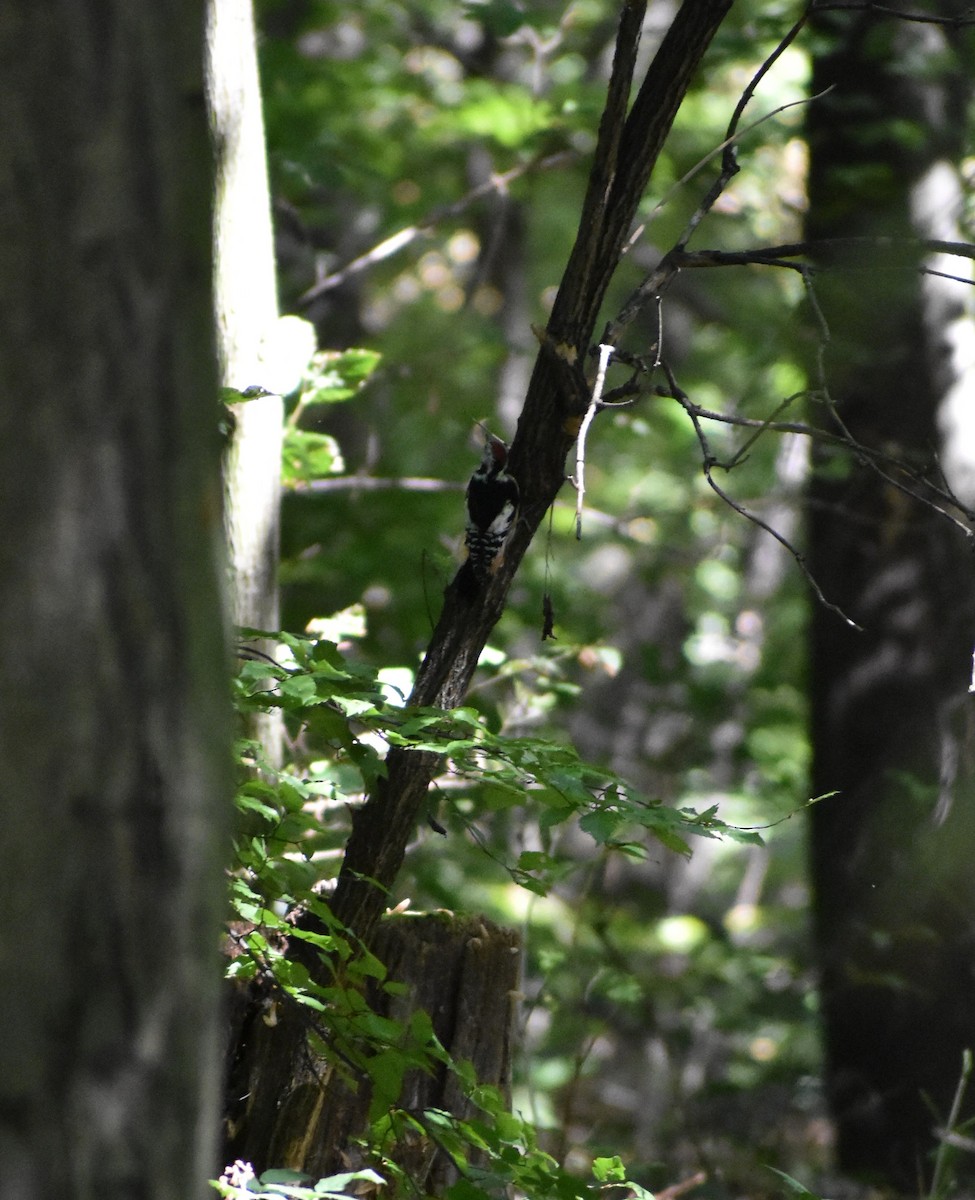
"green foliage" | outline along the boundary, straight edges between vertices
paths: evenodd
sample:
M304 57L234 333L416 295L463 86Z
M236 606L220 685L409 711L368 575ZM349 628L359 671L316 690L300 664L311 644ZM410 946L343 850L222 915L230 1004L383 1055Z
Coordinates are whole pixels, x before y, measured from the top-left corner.
M449 797L451 830L475 835L466 845L482 856L481 874L498 866L511 882L539 900L550 901L588 867L563 841L567 828L587 834L598 854L644 862L653 843L688 857L692 837L761 846L759 832L734 827L718 816L717 805L674 807L646 797L616 772L584 762L574 748L545 736L517 736L491 727L497 710L469 706L448 712L406 704L411 674L378 670L351 651L367 630L362 607L355 608L312 622L308 635L273 634L281 650L277 661L243 655L234 683L236 708L242 716L278 709L284 716L293 752L287 765L273 770L254 740L239 741L238 834L230 891L233 953L227 975L240 982L257 977L284 1003L299 1004L313 1019L311 1043L352 1084L369 1081L372 1158L390 1179L400 1172L389 1149L412 1129L432 1139L462 1171L453 1196L493 1196L509 1186L537 1196L580 1197L617 1185L641 1193L641 1184L627 1181L619 1158L596 1158L591 1183L564 1169L539 1143L535 1122L509 1113L498 1094L478 1083L465 1063L451 1061L422 1011L404 1021L378 1016L366 999L367 984L395 995L382 965L337 924L320 889L334 875L347 833L347 806L359 803L383 771L389 747L435 752L445 764L439 787ZM577 694L564 669L582 650L562 647L516 659L493 651L484 656L495 677L542 711L554 711ZM396 1104L406 1075L411 1070L433 1071L439 1063L456 1073L480 1116L464 1120L442 1112L406 1113ZM351 397L375 366L375 357L327 355L314 364L309 386L294 399L289 424L303 407ZM481 826L489 813L504 821L513 812L538 832L536 845L503 857L485 847L472 819ZM594 966L594 988L616 1006L640 1003L637 974L603 966ZM659 955L673 955L678 945L697 954L709 940L705 926L682 936L674 924L660 924ZM550 978L548 1005L558 1011L559 938L536 950ZM267 1175L253 1185L268 1194L311 1195L304 1183ZM296 954L302 946L316 954L322 967L313 974ZM607 649L592 659L615 670L619 660ZM330 1193L345 1187L346 1177L314 1185ZM261 631L242 630L248 641Z
M344 463L335 437L304 426L315 419L317 409L354 398L366 384L379 363L380 357L374 350L350 349L345 351L320 351L313 356L304 372L298 388L290 399L284 435L282 466L282 481L285 487L297 487L344 471Z
M358 1194L354 1185L363 1184L381 1185L385 1183L384 1178L371 1169L343 1173L314 1181L300 1172L282 1169L267 1170L258 1179L246 1165L238 1163L228 1169L220 1180L210 1181L223 1200L345 1200Z
M574 540L572 494L563 497L525 562L465 707L447 714L404 703L463 537L463 486L478 458L470 437L476 419L510 430L513 411L497 407L500 374L535 351L528 324L543 323L576 226L605 84L595 64L607 60L617 13L615 5L376 0L349 6L264 0L262 52L271 168L280 208L301 231L283 265L284 303L404 230L400 250L353 274L316 312L323 344L370 347L324 353L287 410L282 581L287 634L280 663L244 663L235 687L242 713L273 707L286 716L289 760L271 771L253 743L241 743L239 862L232 887L243 951L233 972L261 971L317 1018L322 1050L337 1046L389 1106L371 1130L375 1150L417 1122L465 1167L454 1194L590 1195L607 1188L663 1187L709 1160L743 1191L763 1155L801 1174L808 1160L795 1131L816 1116L814 993L808 959L801 816L807 798L802 583L767 539L706 488L695 430L675 402L653 395L598 419L590 438L583 540ZM484 1096L475 1121L401 1112L392 1098L406 1068L443 1053L417 1030L370 1022L341 991L387 982L327 915L326 898L349 831L349 813L381 773L389 746L431 750L443 758L429 812L448 837L421 826L391 903L480 911L525 931L525 1056L515 1064L515 1118ZM794 419L806 386L800 284L789 272L685 272L663 309L665 351L692 400L741 420ZM672 193L673 185L718 144L741 89L795 16L780 6L737 3L659 164L642 215L648 220L606 302L616 306L685 223L711 179L712 166ZM796 111L769 122L742 140L742 171L694 240L728 249L794 239L804 196ZM736 465L720 477L736 500L776 525L798 490L786 446L774 433L705 423L715 455ZM320 950L332 964L325 995L287 961L295 914L306 906L326 923ZM793 50L760 85L754 116L799 97L808 68L802 50ZM525 169L498 194L467 201L471 187L513 168ZM543 592L553 597L558 642L539 646ZM645 323L631 332L629 348L642 354L656 332ZM308 483L345 474L349 487L315 491ZM551 150L569 151L554 168L536 165ZM358 475L383 487L356 489Z
M347 831L344 814L382 774L384 753L391 746L434 752L444 760L441 787L454 787L453 808L462 825L466 797L474 798L480 821L488 811L503 815L516 806L522 819L537 826L540 846L501 864L511 881L544 900L586 868L578 855L559 850L561 831L574 826L589 836L601 853L644 859L652 842L686 855L692 836L761 846L759 832L736 828L717 816L717 807L676 809L647 799L617 774L584 763L574 750L539 737L512 737L490 731L483 714L470 707L449 711L410 707L373 669L341 652L334 641L281 633L283 661L243 660L234 683L239 712L283 711L291 739L303 752L285 769L272 772L254 741L240 741L239 825L230 891L234 953L227 974L238 981L260 976L283 1001L302 1005L315 1019L314 1043L349 1081L369 1080L374 1161L386 1175L397 1171L389 1145L409 1129L421 1130L465 1169L456 1196L489 1196L510 1185L537 1196L581 1197L608 1183L606 1160L600 1160L593 1186L565 1172L550 1154L539 1149L533 1122L508 1114L497 1097L444 1052L422 1011L405 1022L378 1016L363 997L366 981L386 990L385 969L337 924L319 890L322 881L332 875ZM409 1070L432 1071L439 1063L455 1071L483 1115L467 1121L436 1112L405 1113L396 1106L403 1080ZM660 924L659 959L689 954L702 981L709 975L708 956L714 948L706 928ZM596 965L588 990L623 1008L643 1003L638 969ZM604 948L612 938L616 957L629 955L624 921L599 934ZM567 964L551 944L547 959L553 1011L559 1009L554 980ZM324 970L314 977L293 952L301 944L318 954ZM354 626L352 614L334 620L333 630ZM592 943L575 951L587 957L598 948ZM744 975L734 981L737 994L744 995ZM482 1165L468 1166L475 1151ZM294 915L315 918L310 925Z
M290 420L291 425L296 423L298 415L306 409L317 405L332 404L353 398L367 382L379 364L381 358L376 351L365 349L349 349L344 351L319 351L314 355L305 372L295 397L295 405Z

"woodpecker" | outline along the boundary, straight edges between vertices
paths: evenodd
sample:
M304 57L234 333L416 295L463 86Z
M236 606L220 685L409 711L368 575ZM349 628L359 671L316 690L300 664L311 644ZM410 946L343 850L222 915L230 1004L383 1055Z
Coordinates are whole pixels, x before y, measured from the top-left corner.
M516 480L506 472L508 448L502 440L488 433L481 464L470 479L466 493L467 510L466 543L469 558L462 569L461 587L469 593L484 585L500 563L504 544L516 520L519 504L519 489Z

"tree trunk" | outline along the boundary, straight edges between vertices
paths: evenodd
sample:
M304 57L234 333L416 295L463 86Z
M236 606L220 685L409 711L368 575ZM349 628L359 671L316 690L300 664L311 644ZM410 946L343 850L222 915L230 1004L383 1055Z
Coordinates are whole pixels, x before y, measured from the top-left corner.
M690 81L733 0L685 0L630 103L646 6L645 0L628 0L622 5L612 76L576 241L554 305L545 342L537 358L511 451L511 465L521 487L522 508L502 565L487 586L472 598L451 584L409 702L450 709L462 703L481 652L503 609L507 590L529 542L565 481L565 460L587 400L584 366L609 283L616 269L650 175ZM230 1154L252 1160L257 1167L299 1164L312 1173L331 1168L363 1127L361 1103L335 1087L325 1068L311 1059L301 1016L288 1010L272 1026L265 1021L259 996L245 996L230 1078ZM387 925L382 916L440 759L434 753L393 747L386 758L386 771L365 804L353 811L353 828L332 902L335 917L382 959L410 962L385 943ZM413 956L424 969L408 977L417 990L416 1002L429 1011L436 1001L438 980L429 968L463 962L458 983L444 982L440 988L451 1000L445 1044L462 1057L482 1033L506 1029L516 976L501 968L513 962L514 935L498 930L482 935L463 923L447 927L445 947L429 957L417 950ZM445 1078L443 1094L420 1091L403 1101L412 1109L441 1105L456 1113L460 1100ZM500 1040L488 1038L483 1082L506 1070L506 1031ZM431 1162L429 1180L436 1182L441 1166ZM435 990L427 997L425 975L431 975ZM419 1162L411 1160L410 1169L422 1176ZM466 963L478 963L469 978Z
M814 794L838 793L812 809L812 860L829 1100L837 1123L839 1166L914 1192L929 1168L936 1124L947 1115L965 1048L975 1048L975 880L969 867L975 829L971 741L975 728L967 687L971 667L975 573L967 540L945 517L908 497L898 484L923 492L925 478L939 484L941 466L956 462L966 447L945 443L946 417L963 381L953 347L966 295L964 285L920 278L917 248L873 245L857 260L825 255L815 292L832 334L825 374L837 415L821 403L822 423L837 433L839 419L860 443L902 460L912 472L872 468L853 452L819 451L810 498L810 565L826 596L864 628L858 633L820 606L813 613L811 683ZM960 194L949 167L962 156L965 100L971 98L971 68L964 70L944 28L874 18L860 13L822 16L818 31L828 47L814 66L813 92L835 85L835 92L811 105L810 238L945 236L931 221L948 213Z
M426 651L410 702L452 709L462 703L487 638L501 616L508 587L536 531L566 480L565 461L589 397L584 368L607 289L621 258L641 198L686 91L733 0L684 0L630 104L646 5L645 0L630 0L622 6L611 78L577 235L554 303L544 343L536 360L508 462L521 490L520 516L505 549L504 560L489 586L471 600L455 584L447 589L443 609ZM366 941L384 908L387 891L396 876L438 763L437 755L393 748L387 758L387 771L364 806L353 812L353 826L334 900L335 914Z
M216 158L216 191L214 215L214 298L221 385L241 392L254 387L270 393L232 407L236 427L225 460L227 542L230 562L234 622L240 626L275 632L280 626L278 580L283 401L281 394L296 385L299 377L282 382L276 364L269 361L278 316L276 272L262 109L251 0L207 0L207 97ZM269 762L281 762L283 726L278 713L256 717L251 733L263 743ZM274 645L258 641L257 649L272 653Z
M270 1007L273 1002L258 983L236 993L234 1055L228 1077L226 1158L251 1161L259 1172L268 1167L291 1167L320 1178L349 1165L354 1139L365 1134L371 1094L366 1078L354 1092L308 1045L309 1015L295 1005ZM394 998L377 989L369 999L374 1013L407 1023L412 1012L423 1011L430 1015L436 1036L454 1059L472 1063L479 1081L508 1092L521 962L519 936L480 918L437 913L427 916L391 917L380 923L373 948L387 968L389 979L406 985L406 994ZM453 1074L444 1069L431 1075L415 1070L406 1077L397 1106L418 1116L431 1107L464 1119L471 1107ZM450 1163L431 1140L414 1135L398 1143L392 1155L426 1194L442 1194L456 1176Z
M218 1072L218 969L214 953L224 901L222 877L231 793L226 649L217 563L221 516L211 315L209 218L212 182L202 86L203 31L198 6L173 0L40 5L31 0L8 0L0 12L0 110L6 116L0 146L0 290L4 296L0 364L0 567L0 808L7 853L0 877L0 952L6 973L0 993L0 1190L13 1200L203 1197L215 1164Z

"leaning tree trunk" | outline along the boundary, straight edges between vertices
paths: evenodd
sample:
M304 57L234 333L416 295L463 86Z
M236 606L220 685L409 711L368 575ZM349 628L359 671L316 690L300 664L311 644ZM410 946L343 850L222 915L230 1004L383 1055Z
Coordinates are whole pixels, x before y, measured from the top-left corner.
M970 408L975 396L955 353L966 288L920 274L918 248L866 242L855 259L825 250L814 290L832 334L824 378L836 407L820 401L821 422L890 457L874 468L855 452L820 451L810 498L810 565L825 594L864 629L858 633L822 607L814 611L811 667L813 794L837 793L812 809L812 861L829 1101L837 1124L839 1165L913 1192L929 1168L935 1127L947 1114L966 1048L975 1048L975 876L970 867L975 828L972 698L967 695L975 626L975 574L970 543L947 518L905 494L942 482L941 468L971 461L972 447L946 437L963 388ZM812 90L836 89L810 107L810 238L944 236L960 194L951 166L963 153L965 100L971 101L972 69L953 53L945 28L873 18L863 13L821 17L818 31L830 48L816 61ZM955 487L970 489L970 482L955 470Z
M687 88L733 0L684 0L631 102L646 0L627 0L622 6L612 74L578 232L532 375L508 462L521 488L521 511L501 565L487 586L473 597L451 583L409 702L450 709L462 703L483 647L502 613L508 587L537 528L565 481L565 461L586 406L588 390L584 369L606 291L620 261L641 198ZM269 1162L286 1147L289 1164L319 1171L347 1161L350 1125L308 1108L331 1094L302 1086L311 1081L303 1030L261 1026L261 1012L245 1004L236 1026L239 1031L231 1081L234 1098L252 1096L252 1106L286 1094L295 1106L287 1124L275 1113L272 1142L253 1108L231 1108L231 1144ZM365 804L353 813L353 829L332 903L335 916L381 957L389 948L382 915L440 760L434 753L393 748L386 758L386 771ZM488 1006L507 1011L513 976L497 971L493 978L479 969L475 975L481 999L465 985L450 1045L470 1044ZM503 931L493 931L486 941L463 923L447 930L450 959L466 960L471 939L481 942L477 954L496 953L510 965L514 943ZM264 1141L233 1141L246 1126ZM311 1127L316 1137L302 1136Z
M201 76L203 41L198 5L171 0L40 5L31 0L7 0L0 12L0 109L5 117L0 147L0 340L0 808L6 852L0 878L0 1029L0 1191L12 1200L204 1197L214 1165L219 1054L217 939L230 797L227 667L217 562L221 515L211 318L209 214L212 182Z

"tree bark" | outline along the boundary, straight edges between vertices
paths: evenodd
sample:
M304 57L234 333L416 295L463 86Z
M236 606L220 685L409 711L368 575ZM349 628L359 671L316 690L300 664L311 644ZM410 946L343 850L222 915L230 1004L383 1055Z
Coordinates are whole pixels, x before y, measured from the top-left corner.
M366 1078L350 1090L329 1061L315 1054L308 1044L309 1014L294 1004L281 1006L256 983L236 993L234 1055L228 1074L226 1158L249 1161L258 1169L290 1167L320 1178L348 1166L355 1156L353 1142L366 1128L371 1092ZM405 993L395 998L377 988L369 998L374 1013L408 1024L411 1014L421 1010L430 1016L437 1039L455 1060L470 1062L480 1083L509 1092L521 961L519 936L480 918L438 913L422 916L392 916L379 924L373 945L391 980L406 986ZM418 1117L431 1107L464 1119L472 1110L454 1075L445 1068L432 1073L413 1070L405 1079L398 1107ZM391 1152L424 1194L442 1195L457 1176L448 1157L438 1151L435 1140L409 1132Z
M203 1197L215 1163L218 1071L218 966L214 950L224 903L222 872L231 792L226 647L217 556L221 527L208 225L212 183L202 84L203 32L198 5L171 0L141 7L124 1L48 5L12 0L0 10L0 210L0 290L4 293L0 361L0 693L0 812L8 853L0 877L0 950L6 973L0 997L0 1158L3 1196L16 1200Z
M226 527L235 625L273 632L280 628L279 591L281 460L284 412L282 394L297 384L298 376L283 384L267 350L274 344L278 310L275 258L252 0L208 0L206 27L207 98L216 160L216 185L214 215L214 300L221 385L241 391L259 387L270 394L232 406L235 428L225 459ZM262 742L269 762L281 763L283 724L278 712L255 717L251 733ZM257 648L271 654L275 646L260 640Z
M916 250L879 249L860 262L832 258L816 281L817 300L832 331L825 377L837 410L820 404L821 420L835 433L841 422L860 443L894 454L914 472L876 472L851 452L819 451L810 498L810 566L827 597L863 627L859 633L819 606L813 612L811 683L814 794L838 793L812 809L812 862L829 1100L837 1123L839 1165L913 1193L929 1170L938 1115L946 1116L961 1068L962 1050L975 1047L975 885L969 865L975 825L971 744L975 726L968 689L975 624L975 573L967 539L941 515L907 498L898 483L920 490L966 448L945 441L945 417L965 382L953 346L964 303L964 285L921 278ZM827 48L816 61L812 91L836 90L810 107L810 236L943 236L931 222L959 196L949 165L962 157L965 99L971 100L972 78L944 28L877 19L863 13L822 16L817 31Z
M643 0L626 0L621 13L612 76L577 236L534 369L509 458L510 469L519 482L522 501L518 522L505 551L505 560L488 587L474 598L464 597L454 583L447 589L444 606L418 675L411 703L452 708L462 703L485 642L502 613L508 587L538 527L565 481L565 459L585 408L587 387L583 370L600 309L649 178L689 83L733 0L685 0L653 60L631 106L629 102L646 4ZM388 772L366 804L356 812L335 898L335 913L366 940L385 906L387 893L397 874L438 761L435 755L393 749L387 759Z
M451 708L462 703L486 639L502 613L509 584L537 528L565 480L564 464L588 396L583 367L601 306L651 172L691 78L733 0L685 0L630 106L630 93L646 5L644 0L625 0L620 23L612 79L577 239L531 380L509 459L522 491L521 514L501 568L482 592L471 598L452 583L418 675L410 703ZM518 979L515 935L490 928L478 918L445 924L437 917L418 929L437 932L431 947L404 950L387 938L405 936L402 925L380 920L439 760L433 753L393 749L386 758L386 773L365 805L354 812L352 832L332 905L335 914L389 966L400 963L415 991L411 1002L430 1011L442 1041L457 1055L472 1057L484 1082L504 1082L511 1000ZM364 1126L363 1102L335 1087L326 1065L312 1062L301 1016L288 1010L272 1027L263 1019L260 996L247 995L235 1018L235 1053L230 1073L228 1154L249 1158L257 1165L293 1165L314 1173L332 1169ZM441 1094L421 1090L403 1097L414 1112L432 1105L463 1113L463 1099L447 1076ZM409 1167L427 1189L444 1187L443 1163L420 1144Z

